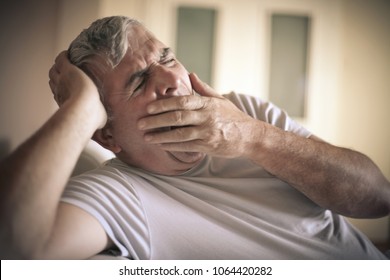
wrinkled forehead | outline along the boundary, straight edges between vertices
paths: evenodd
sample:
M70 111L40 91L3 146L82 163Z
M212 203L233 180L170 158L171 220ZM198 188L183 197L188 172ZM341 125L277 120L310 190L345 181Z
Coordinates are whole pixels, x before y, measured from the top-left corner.
M146 53L153 52L156 48L159 49L165 47L163 43L155 37L155 35L148 30L142 25L135 25L130 28L128 32L128 48L127 52L131 55L134 54L134 55L143 53L148 54Z
M99 56L94 57L94 62L88 66L89 73L91 73L94 80L98 87L102 88L104 83L105 84L110 81L111 77L115 77L119 73L128 73L138 71L147 66L148 62L152 61L158 57L162 49L166 47L163 43L156 38L154 34L141 25L137 24L129 27L127 33L128 44L124 55L119 62L114 68L106 64L103 58ZM115 72L115 75L110 75Z

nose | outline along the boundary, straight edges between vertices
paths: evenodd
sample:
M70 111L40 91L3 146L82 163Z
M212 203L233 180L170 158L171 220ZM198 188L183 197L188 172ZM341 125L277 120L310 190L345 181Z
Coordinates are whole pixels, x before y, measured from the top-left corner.
M178 95L180 94L179 91L182 82L181 81L180 76L175 70L170 68L163 65L157 65L154 70L155 80L155 90L158 96L163 97L168 97Z

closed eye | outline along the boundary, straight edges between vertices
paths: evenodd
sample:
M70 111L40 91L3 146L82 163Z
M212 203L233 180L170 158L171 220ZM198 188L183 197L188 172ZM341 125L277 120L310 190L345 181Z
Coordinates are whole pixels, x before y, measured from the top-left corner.
M143 87L146 82L148 75L149 67L146 68L141 70L133 74L127 83L125 88L127 88L127 92L131 92L131 95L129 96L133 96L133 94L137 92Z
M147 77L143 77L140 82L136 87L133 92L134 93L135 93L141 89L144 85L146 82Z
M169 67L174 66L176 63L176 59L172 58L161 62L161 64L165 65Z

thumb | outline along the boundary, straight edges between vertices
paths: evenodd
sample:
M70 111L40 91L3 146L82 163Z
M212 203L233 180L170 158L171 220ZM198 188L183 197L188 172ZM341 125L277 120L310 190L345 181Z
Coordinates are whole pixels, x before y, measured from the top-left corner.
M221 95L219 94L212 88L207 84L205 82L201 81L199 77L194 73L190 73L189 76L191 83L192 87L195 91L196 92L202 96L213 97L221 97Z

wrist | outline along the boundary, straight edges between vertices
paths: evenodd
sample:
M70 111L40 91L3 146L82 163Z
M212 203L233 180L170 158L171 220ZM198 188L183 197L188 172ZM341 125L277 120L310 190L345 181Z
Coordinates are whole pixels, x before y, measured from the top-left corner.
M254 162L258 162L264 148L263 149L264 143L264 136L266 132L266 123L263 122L258 120L253 120L250 125L246 128L245 134L249 135L248 136L247 140L242 142L244 143L243 150L243 157L244 157Z
M65 102L62 107L67 107L69 111L75 114L78 114L81 122L89 125L93 129L92 133L97 129L102 128L106 124L107 118L107 114L104 106L102 103L98 94L85 94L82 93L74 95Z

